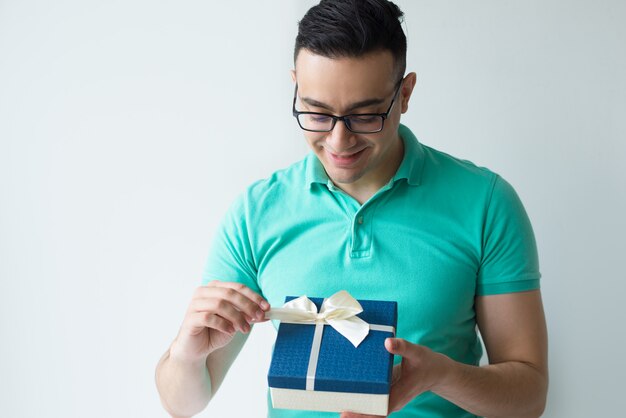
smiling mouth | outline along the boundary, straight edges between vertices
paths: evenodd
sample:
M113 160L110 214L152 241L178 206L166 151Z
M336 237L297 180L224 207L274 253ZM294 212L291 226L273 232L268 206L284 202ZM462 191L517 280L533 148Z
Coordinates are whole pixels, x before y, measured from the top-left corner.
M329 156L331 161L337 166L345 167L350 166L356 163L360 158L365 150L365 148L357 152L351 154L345 155L347 154L341 155L335 154L327 150L326 151L327 155Z

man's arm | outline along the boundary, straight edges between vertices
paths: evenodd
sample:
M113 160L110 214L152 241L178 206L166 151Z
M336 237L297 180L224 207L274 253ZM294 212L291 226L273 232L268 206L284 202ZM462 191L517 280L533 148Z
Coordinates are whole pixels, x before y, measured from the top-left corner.
M548 386L547 333L540 291L535 291L477 297L476 302L477 321L489 357L489 365L481 367L470 366L457 363L451 365L445 378L433 388L434 392L476 415L492 417L538 417L544 412Z
M177 337L157 365L155 380L163 406L175 418L190 417L202 411L220 386L228 370L243 346L251 329L251 323L264 321L264 311L269 309L269 304L261 296L242 284L214 281L205 286L199 287L194 294Z
M194 362L172 356L172 347L176 342L167 350L161 358L157 367L155 379L161 396L162 405L173 418L185 418L195 415L203 410L217 391L224 379L227 372L247 339L249 334L237 333L227 345L208 355L205 361Z
M413 344L401 339L387 339L385 344L389 352L402 356L401 376L392 386L390 397L390 412L399 410L417 395L429 390L476 415L490 417L526 418L539 417L545 408L548 383L547 350L547 333L540 291L535 291L476 297L477 322L483 338L489 359L488 365L478 367L460 363L420 345ZM342 413L342 417L366 417L358 414Z

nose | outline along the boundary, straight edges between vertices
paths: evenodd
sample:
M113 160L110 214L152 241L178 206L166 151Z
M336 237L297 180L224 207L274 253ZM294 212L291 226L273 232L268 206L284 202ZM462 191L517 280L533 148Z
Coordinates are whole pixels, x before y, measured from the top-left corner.
M356 139L355 134L348 129L344 121L338 120L335 125L332 131L330 131L327 137L327 142L331 147L334 151L339 152L349 149L356 144Z

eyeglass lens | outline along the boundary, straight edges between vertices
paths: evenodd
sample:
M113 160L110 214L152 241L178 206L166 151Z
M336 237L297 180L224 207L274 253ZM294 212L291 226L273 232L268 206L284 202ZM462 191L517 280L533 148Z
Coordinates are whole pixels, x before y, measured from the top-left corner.
M379 115L351 115L343 118L344 122L350 130L363 133L370 132L378 132L382 129L384 118ZM334 118L326 115L314 114L307 114L306 113L298 115L298 120L302 128L314 131L329 131L333 129L335 122Z

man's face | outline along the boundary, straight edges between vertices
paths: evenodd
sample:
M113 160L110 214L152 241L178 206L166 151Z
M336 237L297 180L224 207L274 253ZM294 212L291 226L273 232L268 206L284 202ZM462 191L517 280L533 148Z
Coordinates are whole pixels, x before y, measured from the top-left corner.
M357 58L341 58L333 59L314 54L304 48L298 54L294 76L298 86L296 110L341 115L367 113L385 113L390 105L397 87L398 77L396 73L392 54L387 51L376 52ZM375 191L386 183L394 174L402 159L403 153L403 144L397 133L401 113L406 111L410 94L413 86L411 82L405 82L397 95L394 104L381 132L370 134L363 134L350 132L342 121L338 121L332 131L323 133L303 131L308 144L318 157L332 181L339 187L349 192L363 190Z

